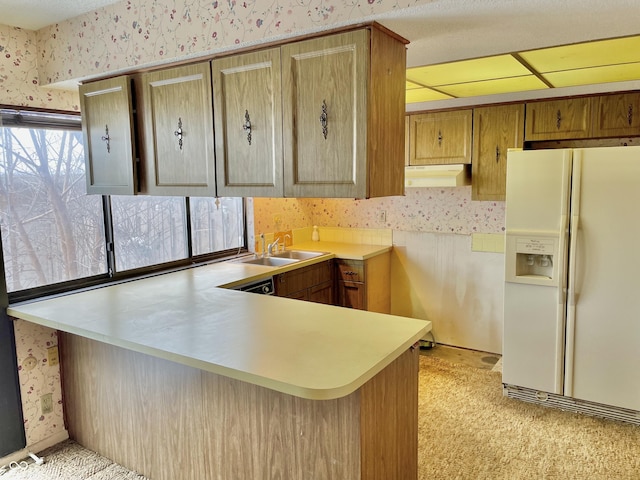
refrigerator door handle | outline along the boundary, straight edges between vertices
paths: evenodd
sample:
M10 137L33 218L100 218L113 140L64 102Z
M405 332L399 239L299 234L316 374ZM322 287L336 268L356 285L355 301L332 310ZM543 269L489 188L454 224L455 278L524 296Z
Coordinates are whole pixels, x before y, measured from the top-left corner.
M559 239L558 258L558 273L559 277L558 288L558 301L556 317L556 357L555 380L556 392L563 392L564 375L563 362L559 360L565 356L565 330L566 326L565 322L567 294L567 246L569 233L568 230L569 226L568 215L561 215L561 227Z
M565 366L565 377L564 394L567 396L573 396L574 347L576 316L576 304L577 298L576 285L577 281L576 276L576 272L578 236L580 225L580 205L582 160L580 152L576 150L573 161L572 189L571 212L570 237L568 284L567 314L566 337Z

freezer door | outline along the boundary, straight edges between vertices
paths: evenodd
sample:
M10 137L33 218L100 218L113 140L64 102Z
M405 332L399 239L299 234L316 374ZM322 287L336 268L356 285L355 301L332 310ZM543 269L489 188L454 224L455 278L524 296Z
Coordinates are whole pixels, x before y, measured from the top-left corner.
M571 205L571 246L569 268L569 280L565 382L565 395L604 404L636 410L640 410L640 376L637 369L640 364L640 296L639 292L640 248L640 147L610 147L575 150L574 154L573 193Z
M508 152L507 170L504 321L503 344L503 383L559 394L563 394L566 273L570 183L572 150L538 150Z

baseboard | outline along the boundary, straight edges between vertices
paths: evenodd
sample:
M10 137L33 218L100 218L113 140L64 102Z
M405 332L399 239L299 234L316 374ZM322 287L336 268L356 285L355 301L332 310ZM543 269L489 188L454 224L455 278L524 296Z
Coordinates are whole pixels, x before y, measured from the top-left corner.
M14 461L19 461L29 457L29 452L36 453L36 454L69 438L68 432L66 429L31 445L28 445L24 448L0 459L0 467L8 464Z

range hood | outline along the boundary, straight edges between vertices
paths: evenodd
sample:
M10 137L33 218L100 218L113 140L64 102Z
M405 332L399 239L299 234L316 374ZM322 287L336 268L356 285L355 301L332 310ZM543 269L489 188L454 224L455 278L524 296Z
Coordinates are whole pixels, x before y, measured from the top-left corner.
M455 164L451 165L437 165L415 166L409 166L405 167L405 188L420 187L451 187L462 186L471 184L470 165L462 164Z

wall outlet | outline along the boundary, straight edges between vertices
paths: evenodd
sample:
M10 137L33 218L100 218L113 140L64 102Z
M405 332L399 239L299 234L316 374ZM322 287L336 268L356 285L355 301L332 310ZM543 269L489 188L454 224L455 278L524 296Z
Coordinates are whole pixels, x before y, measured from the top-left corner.
M47 393L49 394L42 395L41 398L41 410L42 414L46 414L54 412L53 411L53 406L52 393Z
M385 210L382 210L378 211L378 220L381 224L382 223L386 222L386 212Z
M54 345L55 346L48 347L47 351L48 363L49 366L54 366L59 364L59 354L58 347Z

